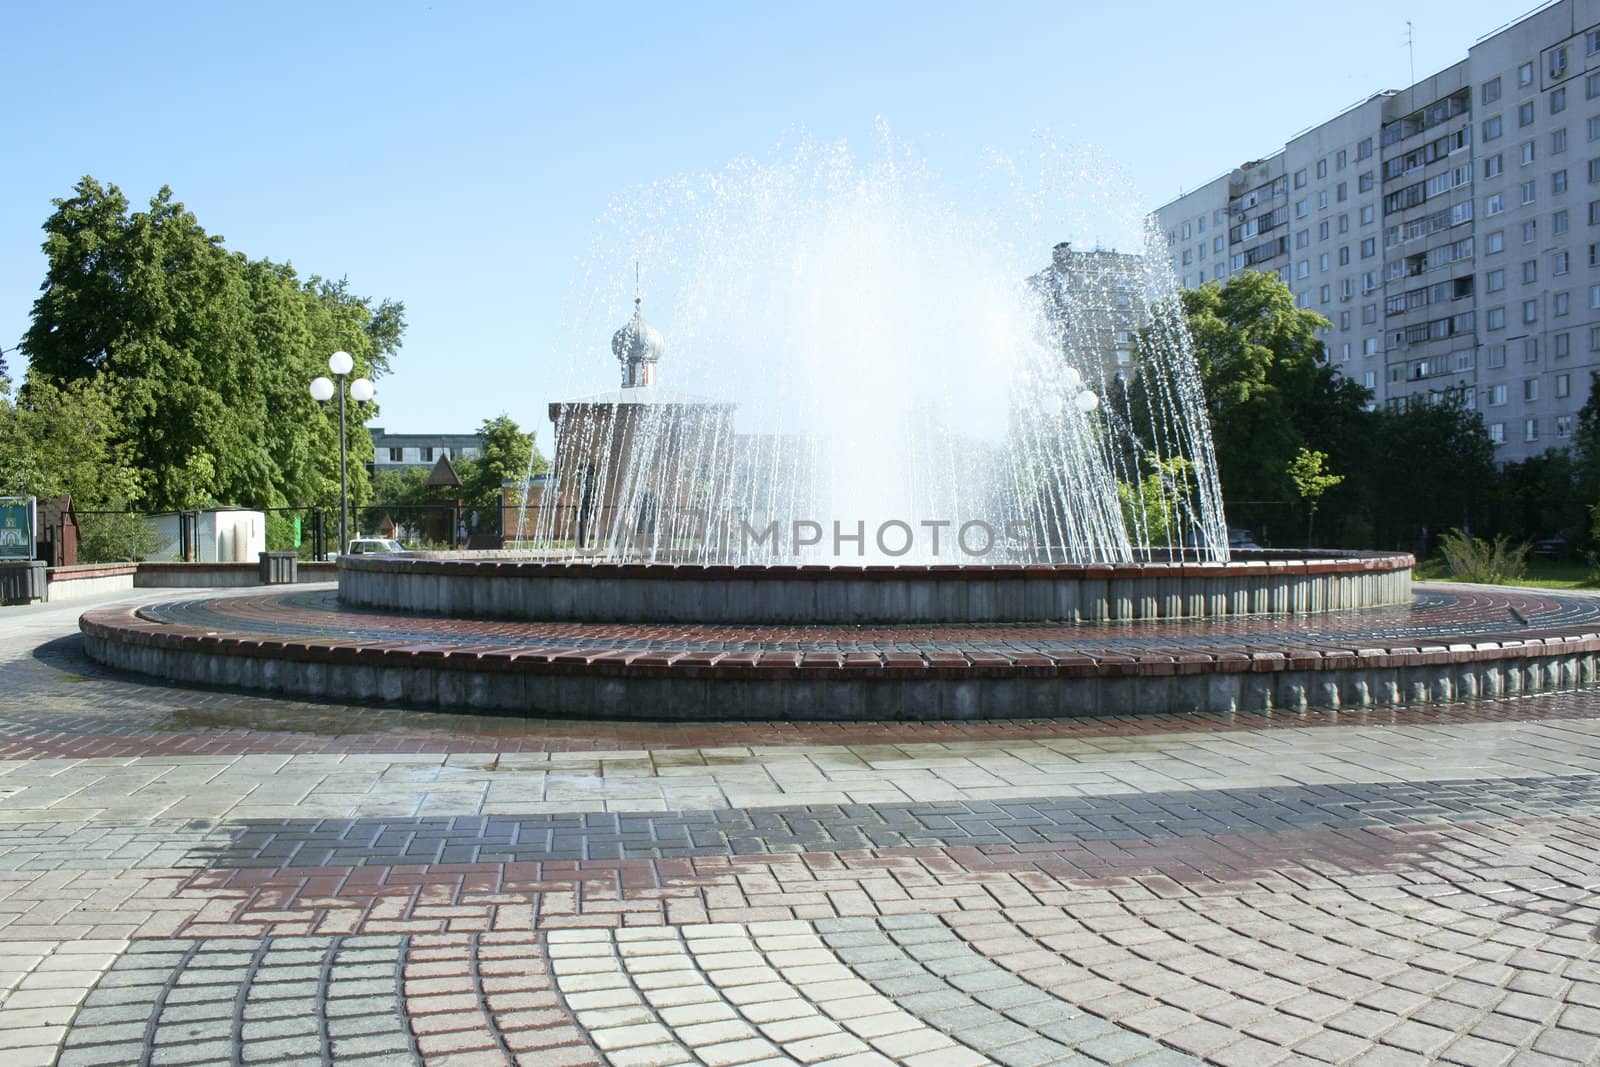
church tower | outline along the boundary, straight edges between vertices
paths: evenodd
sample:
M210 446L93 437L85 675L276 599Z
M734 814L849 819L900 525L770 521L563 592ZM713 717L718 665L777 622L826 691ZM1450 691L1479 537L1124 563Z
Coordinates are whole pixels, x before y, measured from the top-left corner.
M642 318L641 298L636 296L634 314L631 321L615 332L612 342L612 349L621 367L621 384L623 389L653 388L656 384L656 364L664 350L664 338L660 332Z

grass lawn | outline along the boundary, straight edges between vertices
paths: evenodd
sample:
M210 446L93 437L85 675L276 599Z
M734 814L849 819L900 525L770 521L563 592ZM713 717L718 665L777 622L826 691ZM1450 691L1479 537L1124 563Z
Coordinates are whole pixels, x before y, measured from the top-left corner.
M1594 567L1581 560L1558 560L1529 558L1527 577L1508 584L1549 589L1600 589L1600 576ZM1416 581L1449 582L1454 580L1442 557L1435 556L1419 562L1413 573Z

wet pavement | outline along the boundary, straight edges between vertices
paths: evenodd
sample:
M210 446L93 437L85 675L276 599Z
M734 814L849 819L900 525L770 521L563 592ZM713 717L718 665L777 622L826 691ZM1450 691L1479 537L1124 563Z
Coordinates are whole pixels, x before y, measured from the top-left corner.
M1139 715L1057 722L718 725L541 721L282 701L117 677L82 658L76 616L88 607L165 602L152 618L249 617L248 601L146 591L116 599L0 611L0 1064L424 1063L563 1065L825 1064L829 1067L1165 1063L1600 1063L1600 693L1580 693L1454 706L1270 715ZM1576 597L1432 595L1430 611L1502 625L1506 601L1572 621L1592 606ZM327 613L317 591L293 594L298 610ZM673 642L672 634L628 634L617 640ZM1368 629L1409 625L1391 612Z

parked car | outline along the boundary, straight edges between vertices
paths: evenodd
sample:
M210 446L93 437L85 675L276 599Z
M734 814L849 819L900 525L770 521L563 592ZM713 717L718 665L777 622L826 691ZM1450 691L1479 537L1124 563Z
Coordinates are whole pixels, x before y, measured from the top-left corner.
M1540 540L1533 543L1531 550L1533 556L1545 558L1564 558L1573 554L1574 548L1573 543L1563 535L1552 538Z
M1246 529L1231 528L1228 532L1230 549L1249 550L1259 550L1262 546L1255 542L1252 532Z
M361 538L351 540L348 545L346 555L360 555L397 553L406 551L400 543L392 539L374 538Z

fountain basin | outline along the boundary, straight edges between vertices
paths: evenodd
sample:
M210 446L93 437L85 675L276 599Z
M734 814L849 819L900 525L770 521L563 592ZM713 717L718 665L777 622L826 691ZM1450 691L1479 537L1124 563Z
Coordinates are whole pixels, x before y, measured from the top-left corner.
M871 566L698 566L665 564L547 563L449 553L340 559L338 573L340 602L347 607L444 614L456 617L540 621L769 625L960 624L1044 622L1077 623L1309 615L1409 603L1414 557L1404 554L1320 551L1308 553L1257 551L1222 564L1175 560L1122 564Z
M444 710L609 719L720 720L1045 718L1150 712L1298 711L1503 698L1593 686L1600 678L1600 600L1531 590L1417 586L1408 605L1314 615L1241 618L1203 622L1161 621L925 626L705 626L485 621L341 607L331 588L253 594L90 612L81 620L86 653L105 665L176 681L319 700L398 704Z

